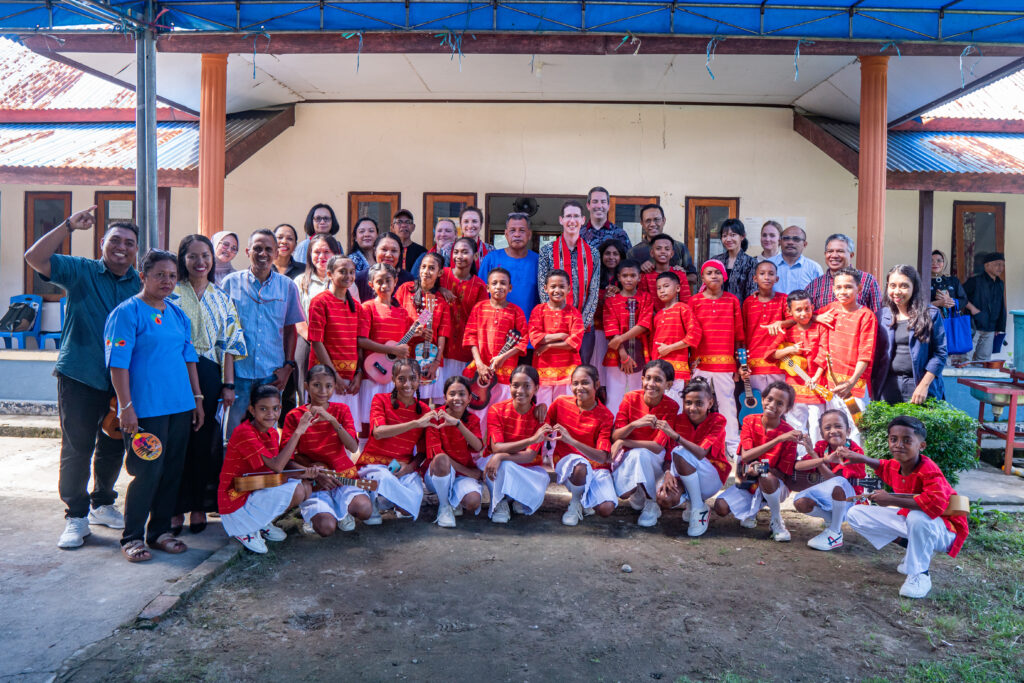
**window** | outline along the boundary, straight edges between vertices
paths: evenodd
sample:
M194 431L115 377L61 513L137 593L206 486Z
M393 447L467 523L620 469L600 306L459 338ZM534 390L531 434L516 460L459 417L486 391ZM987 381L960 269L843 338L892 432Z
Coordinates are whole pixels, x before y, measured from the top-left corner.
M424 246L429 249L434 243L434 228L441 219L447 218L453 220L458 229L459 217L463 210L470 206L475 206L477 201L477 193L424 193L423 212Z
M713 254L720 253L723 249L720 239L719 228L726 219L739 217L739 198L691 197L686 197L687 214L686 237L690 251L696 263L701 264Z
M610 200L609 220L625 230L634 246L643 239L643 233L640 213L643 206L650 204L659 204L659 198L651 196L613 196Z
M392 217L399 210L401 194L397 192L349 192L349 221L348 230L343 241L346 246L346 250L351 249L352 235L354 226L357 220L364 217L370 217L376 221L380 232L389 231Z
M952 251L955 259L951 265L951 274L964 282L973 275L983 271L982 263L986 254L996 251L1004 252L1005 203L989 203L954 201L954 223Z
M541 246L554 241L561 234L561 226L558 220L563 203L570 199L575 199L585 206L586 195L564 194L536 194L532 195L489 193L485 196L486 212L486 240L500 250L508 246L504 238L505 222L508 214L517 210L512 205L519 199L529 199L534 201L537 209L530 218L532 234L531 250L539 252Z
M71 214L71 192L25 192L25 249L66 219ZM64 294L64 289L43 280L41 276L26 263L24 269L25 293L41 295L45 301L59 301ZM57 253L70 254L70 233Z
M102 237L110 223L116 221L128 221L137 224L135 197L135 193L131 191L114 192L110 191L96 191L93 202L97 207L96 212L97 226L95 230L94 249L94 258L101 258L102 250L101 245ZM159 248L176 252L178 245L169 245L169 225L170 187L159 187L157 196L158 218L158 244ZM145 254L139 254L141 259Z

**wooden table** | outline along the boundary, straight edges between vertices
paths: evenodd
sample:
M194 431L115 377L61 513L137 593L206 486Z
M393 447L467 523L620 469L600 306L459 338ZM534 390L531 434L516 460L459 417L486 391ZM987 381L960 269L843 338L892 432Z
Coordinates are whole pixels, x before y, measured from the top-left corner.
M978 378L958 378L959 383L990 395L1010 394L1008 419L1006 423L997 422L985 423L984 414L986 402L980 401L979 406L977 443L979 448L984 435L990 435L1006 441L1003 470L1005 474L1011 475L1014 448L1024 448L1024 433L1020 434L1021 440L1017 440L1016 417L1019 396L1024 395L1024 373L1000 367L1000 371L1010 375L1011 382L1001 382Z

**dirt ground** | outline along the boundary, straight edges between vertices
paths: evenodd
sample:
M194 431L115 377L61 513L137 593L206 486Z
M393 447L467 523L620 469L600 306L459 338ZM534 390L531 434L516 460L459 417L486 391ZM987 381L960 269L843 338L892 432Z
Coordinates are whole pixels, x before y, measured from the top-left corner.
M715 519L703 539L689 539L677 512L667 513L655 529L638 529L633 512L620 509L609 519L588 518L577 528L562 527L559 507L546 507L531 518L516 517L504 528L480 518L460 518L457 530L432 526L433 509L425 506L420 522L393 519L328 539L301 537L293 527L288 540L261 558L247 553L170 618L151 630L127 628L115 633L95 656L79 665L65 680L411 680L534 681L557 680L751 680L834 681L873 678L899 680L906 666L943 657L942 648L896 594L903 578L894 571L903 551L895 545L877 552L851 531L844 548L826 554L808 549L804 542L820 529L820 521L787 512L794 542L780 545L767 539L766 511L757 530L742 530L734 520ZM932 566L935 588L972 581L960 561L941 556Z

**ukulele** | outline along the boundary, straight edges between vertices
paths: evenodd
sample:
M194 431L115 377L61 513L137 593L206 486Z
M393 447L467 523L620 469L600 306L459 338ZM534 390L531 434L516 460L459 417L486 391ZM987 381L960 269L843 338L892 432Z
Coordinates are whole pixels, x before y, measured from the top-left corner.
M256 473L239 476L233 479L232 487L235 491L244 493L279 486L291 478L297 478L306 473L305 469L284 470L280 473ZM377 491L379 481L370 479L353 479L341 476L338 472L323 469L323 473L331 477L341 485L353 486L366 491Z
M427 385L437 382L437 373L433 378L429 378L426 372L426 368L437 358L439 351L438 346L432 342L432 324L433 310L436 304L436 299L432 298L426 304L424 311L430 311L429 322L423 335L424 341L416 345L413 355L415 360L420 368L420 386Z
M627 342L626 350L628 355L634 362L634 368L630 374L634 374L642 369L645 363L643 349L634 337ZM629 325L628 330L631 330L636 324L637 310L638 306L637 299L635 297L627 299L627 309L629 313Z
M123 434L120 429L119 419L117 413L117 397L111 397L108 412L101 422L101 431L107 436L113 439L123 440Z
M493 358L489 366L491 373L491 378L489 382L484 382L474 363L470 363L461 374L471 380L469 407L474 410L483 410L489 406L493 389L498 382ZM515 347L522 338L521 332L511 328L507 334L504 344L495 357L499 356Z
M391 373L393 365L398 358L392 354L375 352L370 354L365 358L363 367L367 377L377 383L383 385L391 382ZM418 327L428 325L432 314L432 310L424 309L413 324L400 340L384 342L388 345L406 345L416 334Z
M852 395L848 398L843 399L845 405L855 425L859 426L861 415L861 408L855 399ZM840 383L834 371L830 354L826 354L826 362L829 375L834 387Z
M814 382L801 365L795 361L802 360L806 363L806 358L792 354L787 354L784 358L779 361L780 367L784 372L791 376L801 378L807 387L825 401L831 401L834 397L834 393L829 389ZM777 347L781 349L787 348L789 345L782 343Z
M823 475L817 468L807 470L795 470L791 480L790 490L794 492L799 492L816 485L831 478ZM884 487L884 483L880 478L874 477L846 477L847 481L854 487L864 487L865 493L860 495L865 495L870 492Z
M748 415L761 412L761 405L760 394L752 389L749 376L743 380L743 387L744 397L743 401L744 409L740 411L738 418L740 421ZM736 357L738 362L741 367L749 372L747 350L741 347L736 350Z

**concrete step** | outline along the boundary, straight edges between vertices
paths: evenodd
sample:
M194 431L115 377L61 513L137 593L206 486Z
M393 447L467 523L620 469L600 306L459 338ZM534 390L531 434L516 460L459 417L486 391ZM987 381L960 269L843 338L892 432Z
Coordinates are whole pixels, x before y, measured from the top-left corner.
M0 418L0 437L47 438L61 438L60 422L58 416L38 415L18 415L2 414Z

